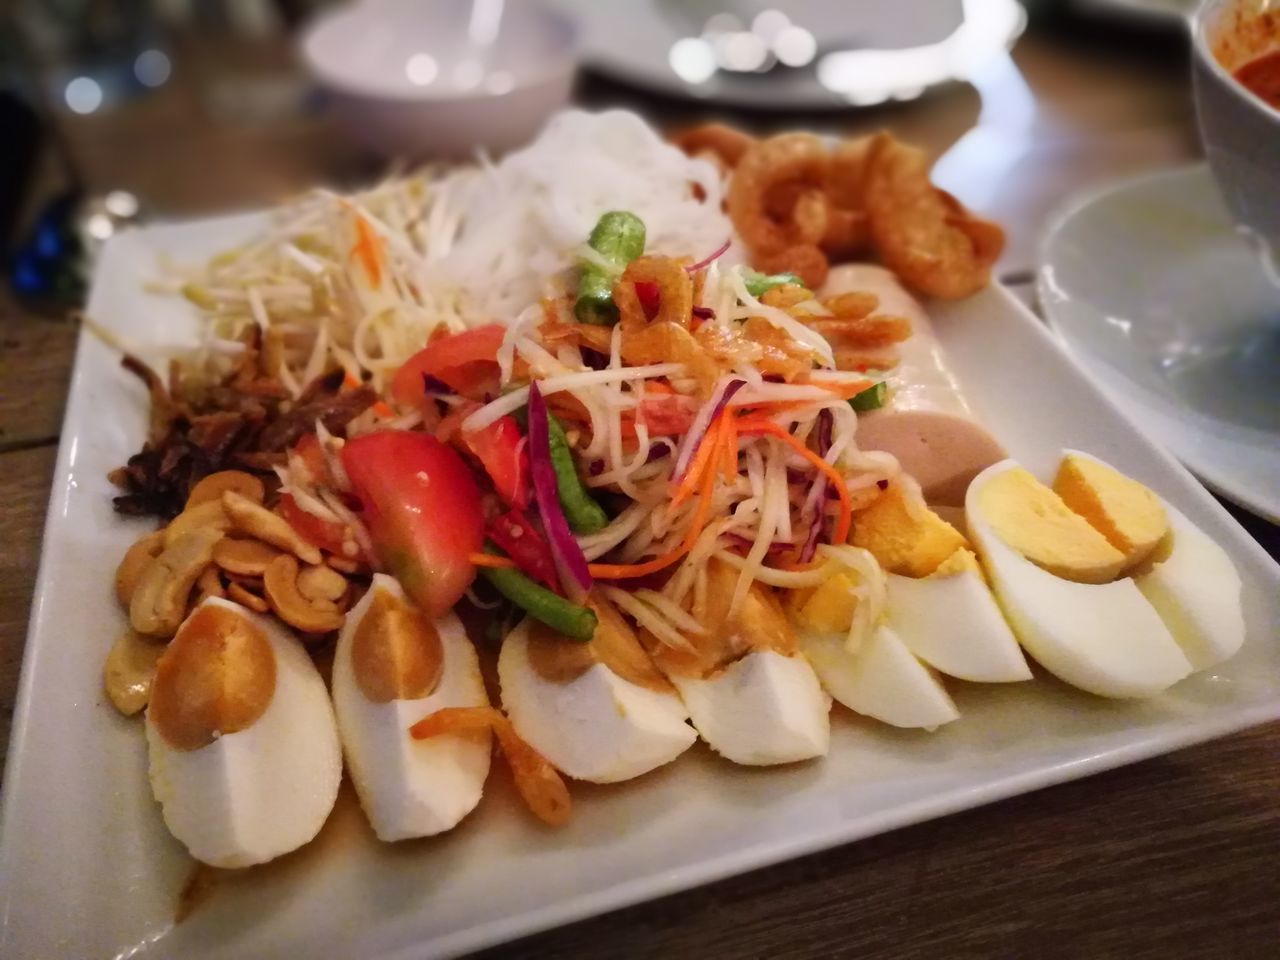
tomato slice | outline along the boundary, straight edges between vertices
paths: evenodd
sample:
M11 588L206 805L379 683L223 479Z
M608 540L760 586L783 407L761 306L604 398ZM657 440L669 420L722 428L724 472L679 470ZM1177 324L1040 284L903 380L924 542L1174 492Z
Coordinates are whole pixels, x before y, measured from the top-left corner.
M345 527L341 524L323 519L302 509L291 494L282 494L277 507L278 512L304 540L321 549L340 557L344 556L343 545L346 536Z
M469 558L483 543L483 519L479 494L469 469L457 452L424 432L384 430L349 439L342 450L342 463L363 509L362 514L382 566L397 579L413 599L429 615L436 618L451 609L471 582L476 571Z
M493 483L496 491L509 506L523 508L528 505L530 497L528 453L517 423L512 416L505 416L480 430L463 433L462 440L468 450L480 461Z
M411 357L396 372L391 385L391 394L401 406L416 407L424 402L424 376L430 376L443 382L457 393L477 399L490 386L496 387L498 368L496 357L506 329L500 324L490 324L436 339Z
M645 396L641 401L638 408L638 414L651 436L677 436L685 434L692 425L695 415L684 398L676 394L666 396Z
M492 519L486 527L486 533L493 542L511 557L521 571L554 592L561 593L559 577L549 545L544 537L519 509L513 509Z
M290 453L299 459L308 475L308 479L312 485L328 484L329 480L329 471L328 464L320 443L319 439L315 433L307 433L300 438L291 449Z

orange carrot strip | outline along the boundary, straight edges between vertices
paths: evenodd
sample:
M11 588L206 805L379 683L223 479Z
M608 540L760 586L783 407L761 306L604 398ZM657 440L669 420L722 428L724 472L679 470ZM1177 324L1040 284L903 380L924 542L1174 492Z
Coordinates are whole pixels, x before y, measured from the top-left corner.
M448 707L436 711L411 726L408 733L415 739L421 740L444 734L490 729L494 733L511 769L516 787L528 808L541 820L551 826L559 826L566 822L571 812L571 798L563 779L551 764L519 736L508 718L494 707Z
M476 566L497 569L511 569L516 567L515 562L508 557L494 555L480 552L470 554L468 558L471 563Z
M864 379L859 381L842 383L814 382L809 384L830 391L842 399L850 399L874 385L874 380Z
M357 213L355 217L356 239L350 250L351 258L359 261L363 267L371 285L377 287L381 285L381 242L372 228L363 216Z
M715 477L715 470L707 470L703 479L694 516L689 531L681 544L667 553L640 564L589 564L588 568L592 577L602 579L629 579L641 577L660 571L680 559L691 550L706 524Z
M713 463L717 447L718 421L708 426L690 463L671 500L671 510L676 509L698 488L703 471L708 468L708 464Z
M736 418L727 412L722 417L723 422L721 430L722 464L722 478L726 484L732 484L738 476L738 435Z
M753 435L766 434L775 436L789 445L800 455L826 476L834 486L840 502L840 511L833 537L835 543L845 543L848 537L852 515L852 501L843 477L834 467L807 447L778 424L765 420L759 420L746 425L739 423L739 432L745 435Z

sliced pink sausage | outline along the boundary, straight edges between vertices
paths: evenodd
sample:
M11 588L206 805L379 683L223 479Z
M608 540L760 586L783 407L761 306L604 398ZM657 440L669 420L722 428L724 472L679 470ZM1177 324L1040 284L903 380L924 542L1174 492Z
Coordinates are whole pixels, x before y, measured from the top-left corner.
M898 282L890 270L874 265L851 264L833 268L821 292L823 296L855 291L873 292L880 299L880 312L910 319L914 334L898 346L900 361L887 378L892 389L890 405L880 410L860 415L857 439L859 448L893 453L905 471L918 481L928 503L961 506L968 484L977 473L1007 456L1000 445L976 420L946 362L927 315L919 303Z

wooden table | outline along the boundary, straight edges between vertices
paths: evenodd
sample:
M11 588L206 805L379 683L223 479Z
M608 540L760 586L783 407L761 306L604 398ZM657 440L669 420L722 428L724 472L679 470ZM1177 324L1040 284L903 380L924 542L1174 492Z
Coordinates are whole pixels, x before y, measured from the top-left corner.
M487 956L984 957L1273 957L1280 949L1280 725L1274 724L1224 740L894 833L591 920L490 952ZM1197 154L1184 43L1174 31L1160 37L1113 31L1107 38L1069 25L1065 31L1033 28L1006 62L970 87L959 85L912 104L851 115L754 119L756 123L860 130L884 125L947 156L958 193L966 195L965 184L999 183L982 207L1008 227L1011 241L1001 272L1027 296L1036 240L1049 211L1074 189L1109 177L1192 160ZM132 187L158 212L174 216L261 205L316 181L358 177L372 168L312 119L234 121L207 96L208 57L178 58L177 81L162 93L115 114L66 123L67 139L90 188ZM75 335L72 326L30 315L0 296L0 649L0 743L6 745ZM694 119L704 111L675 103L657 103L595 80L580 90L586 104L631 103L672 124ZM1255 535L1280 556L1276 528L1246 520Z

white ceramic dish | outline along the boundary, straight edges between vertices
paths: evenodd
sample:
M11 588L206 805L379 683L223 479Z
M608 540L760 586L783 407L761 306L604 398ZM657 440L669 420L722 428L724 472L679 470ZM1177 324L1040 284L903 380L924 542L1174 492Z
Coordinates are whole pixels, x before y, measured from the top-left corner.
M1076 0L1077 4L1083 9L1107 13L1118 14L1130 17L1171 22L1188 19L1194 12L1199 0Z
M621 82L670 96L756 110L835 110L917 98L928 89L959 79L974 65L1006 50L1020 33L1026 20L1022 8L1008 0L792 0L786 4L684 3L674 0L552 0L556 7L573 18L581 30L584 60L595 70ZM764 65L775 64L764 73L723 68L743 56L751 63L753 46ZM773 53L788 50L804 59L792 67L779 65ZM801 39L779 40L783 30L800 31Z
M1052 219L1042 249L1038 291L1048 321L1085 368L1151 438L1166 446L1209 485L1236 503L1275 522L1280 522L1280 339L1280 291L1268 283L1262 260L1233 226L1207 168L1203 165L1131 179L1073 199Z
M540 130L549 115L568 101L576 66L576 32L568 19L532 0L505 4L500 0L447 0L425 3L415 0L364 0L327 9L307 26L300 44L302 57L316 81L329 92L329 106L339 124L367 146L384 155L412 158L470 156L479 146L496 152L525 144Z
M270 867L227 884L179 928L170 928L173 905L191 864L165 831L146 782L144 742L136 722L115 715L100 692L100 663L121 620L110 589L113 565L140 527L112 516L105 474L135 447L144 429L145 395L111 350L90 335L81 340L58 464L6 778L0 854L0 957L182 957L194 960L255 957L418 958L452 955L802 854L1144 758L1280 716L1280 571L1189 475L1136 431L1067 359L1040 323L1005 291L994 288L964 303L935 308L936 326L957 373L991 428L1032 469L1049 470L1063 445L1089 449L1151 485L1230 551L1243 577L1248 640L1237 658L1149 703L1101 701L1043 679L1009 689L953 684L964 718L933 735L896 730L840 713L834 720L831 756L826 761L767 771L733 767L700 748L656 774L616 788L576 787L574 819L561 831L544 830L522 812L500 774L474 817L443 838L392 847L377 844L352 803L343 802L316 844ZM101 261L88 310L132 342L176 341L192 323L181 302L143 293L138 280L152 273L157 254L193 261L244 238L263 219L243 217L143 230L111 240Z

